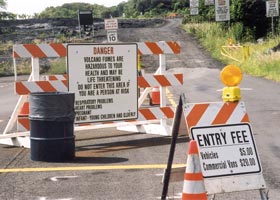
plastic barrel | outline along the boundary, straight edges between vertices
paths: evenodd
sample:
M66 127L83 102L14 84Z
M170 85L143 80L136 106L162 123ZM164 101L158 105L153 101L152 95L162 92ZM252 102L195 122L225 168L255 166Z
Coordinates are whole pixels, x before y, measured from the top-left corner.
M75 97L74 93L58 92L42 92L38 93L31 93L29 97L30 115L29 114L30 122L30 144L31 160L38 161L56 162L60 162L64 161L71 160L75 157L75 147L74 124L75 113L74 110L74 101Z

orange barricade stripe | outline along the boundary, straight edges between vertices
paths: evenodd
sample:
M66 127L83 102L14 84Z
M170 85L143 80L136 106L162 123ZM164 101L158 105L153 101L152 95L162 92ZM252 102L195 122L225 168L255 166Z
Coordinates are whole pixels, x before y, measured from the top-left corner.
M58 80L60 79L56 76L58 75L48 75L48 79L54 81L54 80ZM60 76L63 76L66 81L68 79L68 75L66 74L64 74ZM62 79L62 81L63 81L63 80Z
M150 120L154 120L158 118L148 109L142 109L138 111L146 118L144 119Z
M24 118L19 117L18 120L18 121L27 131L30 130L30 121L28 117L22 117Z
M183 74L174 74L175 76L182 85L183 85Z
M17 94L22 95L29 94L30 92L28 88L26 88L22 82L16 82L15 89Z
M203 180L203 176L201 172L199 173L185 173L184 176L184 180L196 181L200 181Z
M196 125L200 119L203 114L209 106L209 104L198 104L194 105L194 106L189 114L186 119L189 126L189 128L190 128Z
M158 43L152 42L145 42L145 43L151 51L155 54L163 54L164 53L162 49L156 44Z
M182 199L185 200L207 200L207 195L206 193L196 194L189 194L183 193L182 195Z
M138 86L142 88L149 87L150 87L150 85L143 76L138 76Z
M232 103L225 103L221 109L220 110L216 117L212 123L212 125L219 124L226 124L227 121L232 114L236 107L237 107L238 103L239 102L234 102Z
M168 117L166 118L173 118L174 117L174 113L172 109L169 107L162 107L160 108L163 113L166 114L164 115Z
M62 80L62 82L68 89L68 80Z
M181 47L180 46L177 42L169 41L167 41L167 43L171 49L172 49L175 54L179 54L180 52Z
M171 86L171 84L164 75L157 75L153 77L161 84L159 85L166 86Z
M248 113L246 113L241 121L241 122L245 122L243 123L248 122L246 123L250 122L249 118Z
M56 92L57 90L47 81L36 81L36 84L41 88L43 88L41 89L45 92Z
M60 57L66 57L67 55L66 47L62 44L57 43L53 43L49 45L58 53L59 56L60 54Z
M43 58L47 57L46 55L37 45L33 44L25 44L23 45L29 52L30 53L31 53L33 57L38 58Z
M25 102L21 108L20 113L19 111L19 116L28 116L29 114L29 102Z
M20 57L14 50L13 52L13 57L16 58L20 58Z

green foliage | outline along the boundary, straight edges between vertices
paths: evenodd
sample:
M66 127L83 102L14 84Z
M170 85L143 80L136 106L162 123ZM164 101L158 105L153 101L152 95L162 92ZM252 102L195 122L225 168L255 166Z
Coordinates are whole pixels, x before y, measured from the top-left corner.
M184 28L188 31L194 34L199 40L202 46L210 52L214 58L218 59L226 65L229 64L235 64L240 66L243 72L254 76L261 77L280 82L280 71L279 64L280 54L279 52L269 53L269 49L279 44L279 38L265 40L262 44L247 42L242 43L242 46L248 46L250 50L250 57L246 60L242 60L243 56L243 49L239 48L229 49L230 54L234 56L239 58L239 62L224 56L221 53L221 46L229 46L229 39L239 34L242 28L241 24L236 24L236 27L233 27L226 30L222 24L218 23L193 23L184 25ZM248 28L245 32L249 32ZM234 40L234 43L239 42Z
M7 0L0 0L0 7L6 7L7 3Z

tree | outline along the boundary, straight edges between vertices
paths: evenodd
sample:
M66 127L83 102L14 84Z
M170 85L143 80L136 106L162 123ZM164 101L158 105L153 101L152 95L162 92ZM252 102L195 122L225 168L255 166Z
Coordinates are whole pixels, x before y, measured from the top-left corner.
M0 0L0 7L5 8L7 4L7 1L5 0Z

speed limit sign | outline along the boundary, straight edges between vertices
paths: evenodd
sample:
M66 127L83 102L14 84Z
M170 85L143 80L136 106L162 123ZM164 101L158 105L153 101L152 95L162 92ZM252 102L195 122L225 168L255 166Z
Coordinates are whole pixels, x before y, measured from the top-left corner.
M114 43L112 42L118 42L117 34L117 30L107 30L107 38L108 42Z

